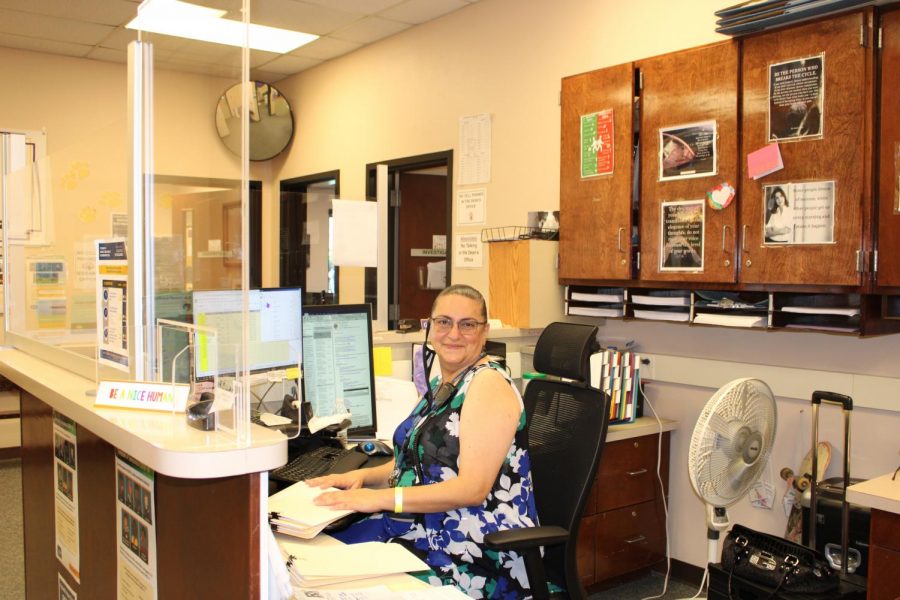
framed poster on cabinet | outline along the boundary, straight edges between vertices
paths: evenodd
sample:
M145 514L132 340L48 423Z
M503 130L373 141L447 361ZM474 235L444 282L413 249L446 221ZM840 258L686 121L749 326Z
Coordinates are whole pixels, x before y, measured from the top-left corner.
M768 141L786 141L820 137L823 135L824 107L825 58L823 54L786 61L769 65L768 137Z
M661 202L661 212L660 271L702 271L703 267L705 224L705 200L696 200Z
M606 109L598 112L581 116L581 177L584 178L602 175L609 175L613 173L614 153L613 139L614 125L612 109Z
M717 173L717 157L716 146L717 126L715 121L706 121L659 129L659 181L693 178L709 176Z

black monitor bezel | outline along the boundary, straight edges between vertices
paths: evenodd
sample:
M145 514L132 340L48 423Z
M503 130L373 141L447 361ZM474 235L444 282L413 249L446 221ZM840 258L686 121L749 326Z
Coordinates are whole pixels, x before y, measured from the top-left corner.
M302 317L303 321L308 314L323 314L327 315L334 314L359 313L365 311L368 325L367 329L370 388L372 390L371 403L372 425L352 427L348 428L348 437L356 438L375 437L378 423L373 352L372 311L371 303L358 303L356 304L335 304L305 305L302 310ZM301 398L306 402L305 376L301 381ZM301 372L303 372L302 365L303 358L306 354L306 348L301 349ZM301 329L305 331L305 325L301 322Z

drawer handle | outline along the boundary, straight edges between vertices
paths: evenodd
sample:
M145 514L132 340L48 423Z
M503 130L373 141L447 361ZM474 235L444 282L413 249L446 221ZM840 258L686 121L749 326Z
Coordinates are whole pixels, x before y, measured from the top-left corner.
M645 541L646 537L642 535L638 535L631 538L628 538L623 541L627 544L633 544Z
M634 477L642 475L647 473L649 471L645 468L644 468L632 471L627 471L626 474L629 477Z

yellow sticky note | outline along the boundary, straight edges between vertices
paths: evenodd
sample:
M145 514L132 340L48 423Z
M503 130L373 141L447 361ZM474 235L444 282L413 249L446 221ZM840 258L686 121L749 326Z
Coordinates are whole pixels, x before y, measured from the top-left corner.
M297 379L299 376L299 367L290 367L285 370L285 379Z
M373 357L375 376L391 376L393 371L392 362L392 351L389 346L373 347Z

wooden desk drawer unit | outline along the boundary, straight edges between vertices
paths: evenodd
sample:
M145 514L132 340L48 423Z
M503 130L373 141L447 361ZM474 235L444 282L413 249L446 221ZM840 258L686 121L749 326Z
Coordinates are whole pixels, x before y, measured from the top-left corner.
M870 543L868 576L868 600L895 600L900 597L900 515L880 510L873 509L870 527Z
M581 523L577 553L579 569L583 583L587 586L653 565L665 556L665 519L659 482L657 478L657 462L659 435L653 434L611 442L605 446L590 498L587 503ZM669 432L663 434L660 474L667 489L669 457Z

